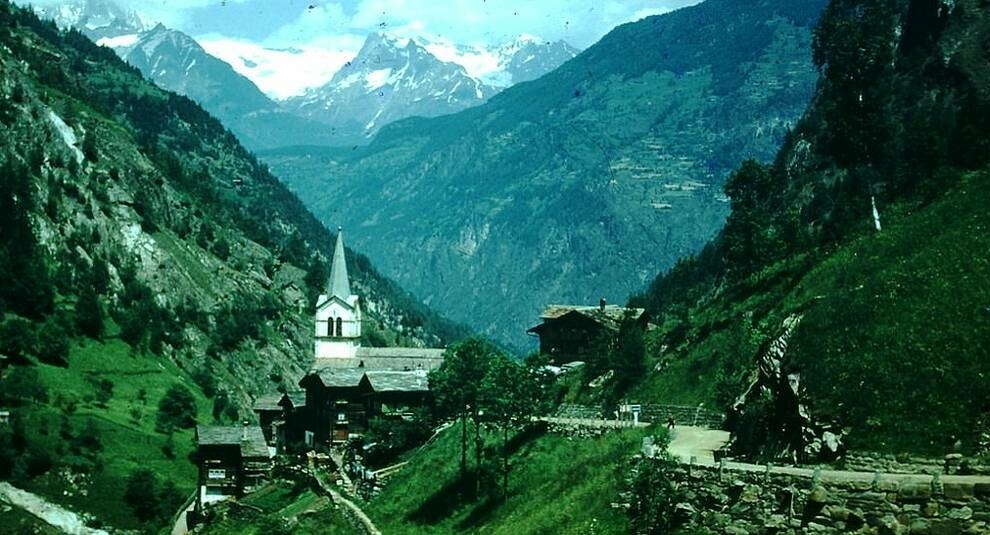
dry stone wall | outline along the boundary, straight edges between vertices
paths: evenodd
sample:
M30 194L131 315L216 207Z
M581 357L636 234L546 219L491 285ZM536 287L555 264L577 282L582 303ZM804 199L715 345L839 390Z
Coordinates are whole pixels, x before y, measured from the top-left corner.
M912 534L990 534L990 482L985 478L944 477L930 476L925 479L882 476L875 480L829 481L778 473L720 471L717 467L682 466L672 469L679 496L678 511L685 514L684 532L692 533L764 534L777 533L851 533L893 535ZM664 461L645 459L639 469L650 469L649 464Z

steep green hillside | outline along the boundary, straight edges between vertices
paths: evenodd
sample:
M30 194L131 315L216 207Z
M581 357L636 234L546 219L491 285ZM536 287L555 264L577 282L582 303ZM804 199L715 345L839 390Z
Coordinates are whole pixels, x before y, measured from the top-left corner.
M654 274L700 246L720 228L727 210L721 187L727 173L745 157L769 160L806 106L816 77L810 58L810 28L825 0L744 2L710 0L699 5L618 27L593 47L541 79L509 88L485 105L443 118L404 120L384 128L371 145L338 150L294 149L266 153L263 158L325 223L346 226L354 243L388 274L432 306L488 334L520 346L527 344L525 332L547 302L621 301Z
M504 502L497 496L458 501L458 462L451 461L459 456L459 432L455 426L442 433L436 442L422 449L365 508L382 533L466 533L477 532L513 534L522 533L629 533L628 518L624 510L612 508L609 503L620 501L619 493L626 490L621 462L637 451L645 433L642 429L610 433L597 438L580 440L533 430L517 435L510 443L514 451L511 458L510 493ZM486 483L484 492L496 487L496 483Z
M988 447L981 435L990 421L990 311L990 267L985 204L990 195L987 113L990 109L985 51L990 39L990 8L981 2L893 1L870 3L832 0L816 30L814 54L823 74L815 100L771 167L746 162L725 187L733 208L723 232L696 257L684 261L654 283L640 301L654 310L664 325L655 342L654 369L637 392L643 397L714 405L733 414L730 425L737 434L737 451L762 456L788 455L792 450L813 459L825 431L846 435L848 447L899 452L945 453L959 448L972 454ZM874 202L883 229L875 229Z
M156 88L111 53L74 31L64 32L3 0L0 4L0 279L0 407L11 410L12 425L0 429L0 477L96 515L97 521L128 529L165 522L192 487L195 473L188 460L193 422L229 422L252 417L247 407L256 396L293 386L312 363L312 302L326 281L330 235L303 206L214 119L189 100ZM368 307L368 344L443 344L464 330L436 316L376 272L366 257L351 254L350 272ZM133 473L139 468L152 468L156 478L139 478L147 502L161 505L140 511L121 502Z

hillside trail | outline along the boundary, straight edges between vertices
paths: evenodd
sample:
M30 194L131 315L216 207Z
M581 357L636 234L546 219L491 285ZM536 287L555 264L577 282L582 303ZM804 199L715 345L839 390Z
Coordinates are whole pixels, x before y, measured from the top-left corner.
M334 488L333 484L327 481L322 473L313 466L312 459L308 465L309 472L313 477L321 489L330 495L333 502L344 506L349 512L361 525L367 535L382 535L368 515L356 504ZM353 489L353 485L348 479L345 486ZM343 458L335 459L339 466L342 466Z
M70 535L109 535L106 531L87 527L79 515L60 506L52 503L42 497L15 487L6 482L0 482L0 501L5 501L30 513L38 518Z

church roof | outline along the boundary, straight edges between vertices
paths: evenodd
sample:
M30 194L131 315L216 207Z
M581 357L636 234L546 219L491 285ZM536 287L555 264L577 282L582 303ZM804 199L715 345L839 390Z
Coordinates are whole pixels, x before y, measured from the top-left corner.
M326 294L328 297L337 297L346 303L350 297L351 292L346 264L342 229L338 228L338 233L334 252L331 265L330 277Z

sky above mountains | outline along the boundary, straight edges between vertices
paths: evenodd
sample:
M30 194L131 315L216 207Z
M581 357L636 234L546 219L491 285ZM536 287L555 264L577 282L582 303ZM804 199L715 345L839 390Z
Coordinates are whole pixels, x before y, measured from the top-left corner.
M349 0L333 2L313 0L118 0L118 4L145 13L170 26L195 36L214 33L276 47L295 46L337 36L356 34L361 40L372 31L380 30L406 37L417 35L446 39L463 44L500 44L520 34L533 34L549 40L563 39L580 49L587 47L616 25L693 4L699 0L539 0Z
M355 56L370 33L379 32L432 44L426 48L442 60L460 62L472 76L483 79L497 62L491 50L522 35L536 36L547 41L563 40L580 50L588 47L617 25L698 3L694 0L345 0L335 2L315 0L113 0L118 5L141 14L150 22L158 22L194 37L210 54L221 58L275 99L287 98L328 82L334 73ZM63 5L73 0L33 0L35 6Z

